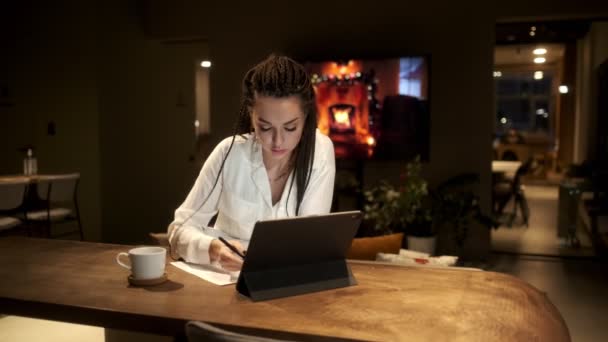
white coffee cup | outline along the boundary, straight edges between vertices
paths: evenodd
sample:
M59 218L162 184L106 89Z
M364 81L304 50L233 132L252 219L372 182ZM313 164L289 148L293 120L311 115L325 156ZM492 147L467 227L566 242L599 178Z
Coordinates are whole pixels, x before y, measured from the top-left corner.
M166 249L161 247L137 247L139 248L134 248L128 251L128 253L122 252L116 256L116 260L119 265L130 270L133 278L138 280L151 279L156 279L162 277L165 271ZM127 256L130 260L130 265L125 264L120 260L121 256Z

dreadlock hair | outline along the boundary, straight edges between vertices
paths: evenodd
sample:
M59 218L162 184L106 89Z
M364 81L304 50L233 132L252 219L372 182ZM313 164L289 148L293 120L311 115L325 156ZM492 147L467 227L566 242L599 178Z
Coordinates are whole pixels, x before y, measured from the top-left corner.
M226 160L231 150L237 135L243 135L254 131L251 116L256 97L263 96L282 98L296 95L300 100L305 119L301 138L292 155L294 166L293 170L295 174L290 183L286 204L286 211L289 215L288 207L289 199L295 180L296 186L296 208L295 215L299 214L300 206L309 182L313 167L317 121L317 112L314 91L310 80L303 66L288 57L273 54L252 68L246 73L242 82L242 96L239 114L234 129L230 146L223 160L211 191L201 206L201 208L215 188L220 177Z

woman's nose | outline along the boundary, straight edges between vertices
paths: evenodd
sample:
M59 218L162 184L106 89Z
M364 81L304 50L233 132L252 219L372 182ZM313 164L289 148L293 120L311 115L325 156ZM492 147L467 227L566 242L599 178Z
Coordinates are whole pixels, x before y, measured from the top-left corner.
M279 147L281 146L283 139L282 135L278 129L273 135L273 145Z

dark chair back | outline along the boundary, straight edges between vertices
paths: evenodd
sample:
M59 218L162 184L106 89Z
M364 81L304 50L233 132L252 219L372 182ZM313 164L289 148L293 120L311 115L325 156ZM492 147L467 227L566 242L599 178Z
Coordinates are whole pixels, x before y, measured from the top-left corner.
M27 181L12 181L10 182L4 182L0 183L0 211L9 211L14 210L18 208L23 204L25 197L27 186Z
M195 321L191 321L186 324L185 330L187 338L189 342L268 342L288 342L285 340L281 340L250 335L236 333L221 329L206 323Z
M507 151L504 151L501 157L502 160L507 161L519 161L519 159L517 155L514 151L510 150L505 150Z
M51 202L52 203L63 203L75 201L75 198L80 177L80 173L72 173L74 174L56 175L48 176L40 178L37 184L38 197L42 200Z
M521 185L521 177L529 173L532 167L533 162L533 158L529 158L528 160L520 165L515 174L513 184L514 182L514 191L517 191Z
M81 240L85 240L82 226L77 198L77 193L80 176L79 172L78 173L65 174L41 176L37 179L36 185L38 198L36 207L28 211L27 216L29 221L43 224L45 228L47 237L52 237L51 230L51 224L59 223L69 221L76 221L78 226L78 230L72 231L68 231L53 237L59 237L78 232ZM43 206L45 208L40 210L39 206Z

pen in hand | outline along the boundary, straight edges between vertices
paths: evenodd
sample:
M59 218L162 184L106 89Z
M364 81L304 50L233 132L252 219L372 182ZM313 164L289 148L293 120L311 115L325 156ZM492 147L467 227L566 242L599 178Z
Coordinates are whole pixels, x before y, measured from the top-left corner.
M222 237L219 237L219 240L227 247L233 252L239 256L244 259L245 257L246 256L242 253L235 247Z

